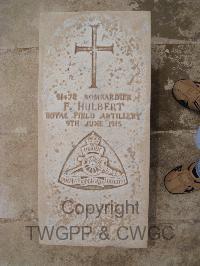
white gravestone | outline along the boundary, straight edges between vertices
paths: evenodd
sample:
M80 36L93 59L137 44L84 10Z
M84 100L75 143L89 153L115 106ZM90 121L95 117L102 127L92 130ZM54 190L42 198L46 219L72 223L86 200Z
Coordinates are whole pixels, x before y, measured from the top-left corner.
M148 197L149 183L150 87L150 12L86 12L74 13L41 13L40 34L39 110L38 114L39 126L39 219L40 231L46 230L40 242L44 244L78 246L110 246L136 248L146 247L148 236Z

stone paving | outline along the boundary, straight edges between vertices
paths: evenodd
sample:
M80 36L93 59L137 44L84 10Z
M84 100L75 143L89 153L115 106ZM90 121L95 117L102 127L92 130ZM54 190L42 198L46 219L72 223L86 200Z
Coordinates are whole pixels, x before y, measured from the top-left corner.
M2 154L0 164L0 265L31 265L37 265L102 266L107 265L124 266L161 266L172 266L179 265L198 266L200 262L200 211L200 196L198 192L186 195L171 195L164 189L163 177L171 168L183 163L188 164L199 157L199 152L195 146L194 141L195 132L200 122L200 118L197 114L184 109L172 98L171 91L173 84L177 79L188 78L195 80L200 80L200 19L199 13L200 7L200 0L114 0L67 0L28 0L9 0L0 2L0 70L1 106L0 143ZM161 230L166 223L174 228L175 237L171 240L165 240L161 234L156 241L150 238L148 249L87 248L79 247L49 246L39 245L37 233L30 241L29 229L24 226L37 225L37 93L38 71L38 43L39 13L46 11L81 11L83 10L147 10L152 11L152 95L151 128L151 161L150 184L150 202L149 217L150 225L158 225Z

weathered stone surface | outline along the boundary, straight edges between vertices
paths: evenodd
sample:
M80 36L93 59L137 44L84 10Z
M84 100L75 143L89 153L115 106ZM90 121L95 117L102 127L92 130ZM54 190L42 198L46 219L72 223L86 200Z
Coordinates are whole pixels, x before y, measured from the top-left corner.
M149 260L151 263L150 265L160 266L160 265L164 266L168 266L170 265L174 266L179 265L183 265L185 266L190 265L194 266L198 265L199 261L199 250L198 246L189 247L185 249L181 250L180 250L178 246L175 248L171 248L170 246L170 242L169 240L169 245L167 248L159 249L153 249L151 253L150 251L150 256Z
M0 204L0 218L23 219L31 219L37 216L37 135L22 135L21 136L11 135L0 135L0 148L3 155L0 161L0 177L1 181L0 188L0 195L1 199Z
M0 6L0 11L1 15L0 20L0 48L13 48L17 47L19 48L38 47L39 35L39 16L41 12L54 12L75 11L79 11L98 10L96 11L107 10L115 11L122 10L151 10L153 6L153 0L135 0L115 1L109 0L105 1L93 0L82 0L78 1L74 0L67 1L63 0L59 1L47 0L33 0L29 1L23 0L17 1L9 0L7 1L1 1Z
M38 49L32 48L34 49L24 49L6 50L0 51L0 82L1 96L0 100L1 112L0 118L1 116L0 134L15 134L13 135L26 134L37 132L37 98L38 76Z
M145 247L147 234L133 242L120 236L119 230L122 225L129 225L133 219L142 229L146 230L148 214L149 139L150 75L150 12L129 12L81 12L79 13L43 13L41 19L40 59L39 114L39 210L40 225L53 226L89 226L91 231L87 239L81 239L80 234L69 241L60 239L54 235L51 241L45 240L41 243L52 244L98 246ZM83 204L87 210L87 205L94 209L89 218L84 210L80 216L73 209L78 205ZM109 237L103 241L101 234L102 227L107 230ZM116 216L116 207L119 203L122 209L121 217ZM97 206L101 206L102 212L96 217ZM132 211L133 206L138 204L139 211ZM72 213L67 213L68 208L72 208ZM113 207L104 207L108 205Z
M38 46L38 36L39 38L38 30L39 8L39 2L41 2L37 0L31 1L22 0L18 1L9 0L7 1L1 1L0 6L0 14L1 12L0 21L0 33L1 31L0 40L0 48L21 48L34 47Z
M154 0L154 7L152 13L152 35L155 37L163 38L165 43L167 40L165 39L184 40L199 41L200 39L199 27L200 19L199 15L200 3L198 0L181 0L177 1L171 0L166 1L160 0Z
M199 124L199 114L191 111L184 108L173 98L172 93L172 88L175 82L180 79L185 79L200 80L200 71L199 67L200 63L200 44L186 45L167 45L152 45L152 96L151 111L151 126L152 130L164 130L195 129Z
M196 131L194 130L188 131L190 130L179 130L175 131L157 132L152 132L151 137L151 167L170 168L170 166L177 165L181 162L188 163L198 157L199 151L195 146L195 135ZM191 153L184 152L189 150Z
M153 7L153 0L131 0L119 1L105 0L101 1L97 0L83 0L77 1L71 0L67 2L65 1L64 1L43 0L40 5L43 12L53 12L80 11L116 11L120 10L124 11L139 10L151 10Z

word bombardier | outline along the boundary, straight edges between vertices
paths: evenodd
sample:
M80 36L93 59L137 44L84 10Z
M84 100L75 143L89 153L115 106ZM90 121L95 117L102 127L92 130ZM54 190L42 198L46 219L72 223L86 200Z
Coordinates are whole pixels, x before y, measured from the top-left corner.
M73 204L75 203L71 200L67 200L62 202L62 211L67 215L75 215L73 214L80 215L84 215L86 219L91 216L93 215L95 219L96 218L100 218L102 215L113 216L117 218L122 218L126 214L139 214L139 204L137 200L133 203L129 203L128 199L123 203L116 203L112 200L108 203L90 204L92 203L84 204L84 205L80 203Z

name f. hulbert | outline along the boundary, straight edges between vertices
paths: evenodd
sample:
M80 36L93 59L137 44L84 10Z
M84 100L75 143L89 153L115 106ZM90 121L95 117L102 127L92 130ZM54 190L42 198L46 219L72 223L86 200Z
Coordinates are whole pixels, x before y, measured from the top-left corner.
M107 203L88 203L84 204L75 202L71 199L68 199L61 202L61 207L63 212L67 215L84 215L86 219L90 217L91 216L93 216L93 218L99 218L102 216L109 216L118 218L122 218L127 214L131 214L135 215L139 214L139 205L138 201L137 201L130 203L127 199L125 202L121 203L114 202L113 200Z

